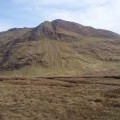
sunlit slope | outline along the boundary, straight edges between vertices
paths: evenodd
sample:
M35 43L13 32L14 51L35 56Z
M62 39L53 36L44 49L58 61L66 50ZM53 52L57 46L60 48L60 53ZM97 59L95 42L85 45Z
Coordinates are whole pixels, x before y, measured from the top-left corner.
M25 74L32 75L77 75L77 74L81 75L85 74L90 73L94 74L95 72L98 73L110 73L117 72L118 74L120 67L120 42L116 40L117 41L113 44L114 41L110 39L90 38L83 38L83 39L67 42L69 41L61 41L44 39L44 40L35 41L27 42L16 44L16 47L12 48L8 57L4 65L4 69L12 70L13 74L15 72L16 74L25 75ZM8 72L6 73L10 73L12 72Z

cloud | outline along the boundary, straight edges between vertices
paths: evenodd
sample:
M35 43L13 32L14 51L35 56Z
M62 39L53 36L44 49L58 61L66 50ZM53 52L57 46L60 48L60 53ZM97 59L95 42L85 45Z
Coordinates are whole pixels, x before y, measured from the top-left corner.
M98 28L110 29L111 30L120 33L120 27L117 26L120 26L120 6L120 0L12 0L13 4L20 7L25 11L34 15L34 17L42 19L41 21L44 20L49 20L58 19L58 18L77 22L85 25L92 26ZM32 15L31 18L33 17Z
M117 26L120 26L120 15L119 17L120 10L119 5L120 7L120 1L118 0L110 1L112 0L100 0L99 2L96 0L92 0L90 1L86 0L85 2L81 0L82 6L85 6L82 8L78 8L80 9L72 10L73 9L75 9L74 7L70 10L66 9L50 9L49 11L45 11L44 13L45 15L45 19L50 19L50 20L58 18L69 20L81 23L82 24L90 26L93 26L97 28L109 29L120 33L120 28ZM79 4L75 6L79 6ZM85 7L86 5L88 7Z
M89 5L93 4L98 5L106 3L110 1L111 0L42 0L44 1L38 0L34 0L34 3L33 0L14 0L12 1L16 4L25 4L33 6L36 5L36 6L47 5L63 5L64 4L70 6L79 5L80 6L85 5Z
M13 27L12 25L4 23L0 23L0 32L3 31L5 31Z

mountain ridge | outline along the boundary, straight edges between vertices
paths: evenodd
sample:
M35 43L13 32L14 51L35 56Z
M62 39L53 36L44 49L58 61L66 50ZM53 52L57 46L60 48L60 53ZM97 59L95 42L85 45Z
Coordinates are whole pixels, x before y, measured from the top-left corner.
M42 31L43 32L42 36L44 33L46 37L48 33L49 38L51 34L52 40L53 38L56 39L61 39L61 37L62 35L60 34L65 34L66 36L67 32L74 33L72 35L77 38L78 37L82 36L95 37L116 38L120 38L120 35L116 33L106 30L98 29L96 29L92 27L84 26L80 24L74 22L70 22L58 19L51 22L47 21L46 21L40 24L40 25L33 29L33 32L35 29L35 32L37 28L38 32L40 32L39 35ZM69 33L67 34L71 35ZM76 32L76 36L75 34Z
M8 31L0 34L0 70L2 71L6 71L10 70L11 71L16 70L18 71L25 68L28 73L27 65L31 70L33 66L38 66L33 68L41 71L37 74L39 74L44 72L50 74L55 74L57 70L58 72L64 71L64 74L70 73L72 72L76 74L78 70L81 73L111 71L118 71L120 64L120 35L116 33L109 31L100 29L96 29L91 27L87 27L77 23L56 19L58 20L50 21L46 21L42 23L36 27L32 28L11 29ZM48 70L50 69L54 69L52 73Z

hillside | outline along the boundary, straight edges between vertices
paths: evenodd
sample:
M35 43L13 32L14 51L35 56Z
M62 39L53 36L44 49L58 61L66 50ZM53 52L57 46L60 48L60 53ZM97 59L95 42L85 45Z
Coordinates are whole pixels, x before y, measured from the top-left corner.
M11 29L7 30L9 31L0 32L0 45L7 43L9 41L11 41L19 37L20 37L32 29L28 28L13 28Z
M47 21L43 22L38 26L34 28L12 29L6 32L0 33L0 66L1 74L20 75L42 76L59 75L73 75L96 74L120 74L120 35L116 33L107 30L97 29L72 22L57 19L51 22Z

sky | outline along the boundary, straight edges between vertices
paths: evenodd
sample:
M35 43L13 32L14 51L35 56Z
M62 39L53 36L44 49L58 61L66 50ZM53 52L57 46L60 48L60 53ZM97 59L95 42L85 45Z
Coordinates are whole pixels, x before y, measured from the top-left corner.
M50 21L57 19L61 19L75 22L79 23L83 25L90 26L97 28L106 29L116 32L120 34L120 0L0 0L0 31L4 31L15 27L19 28L24 27L34 27L40 24L41 22L49 20Z

